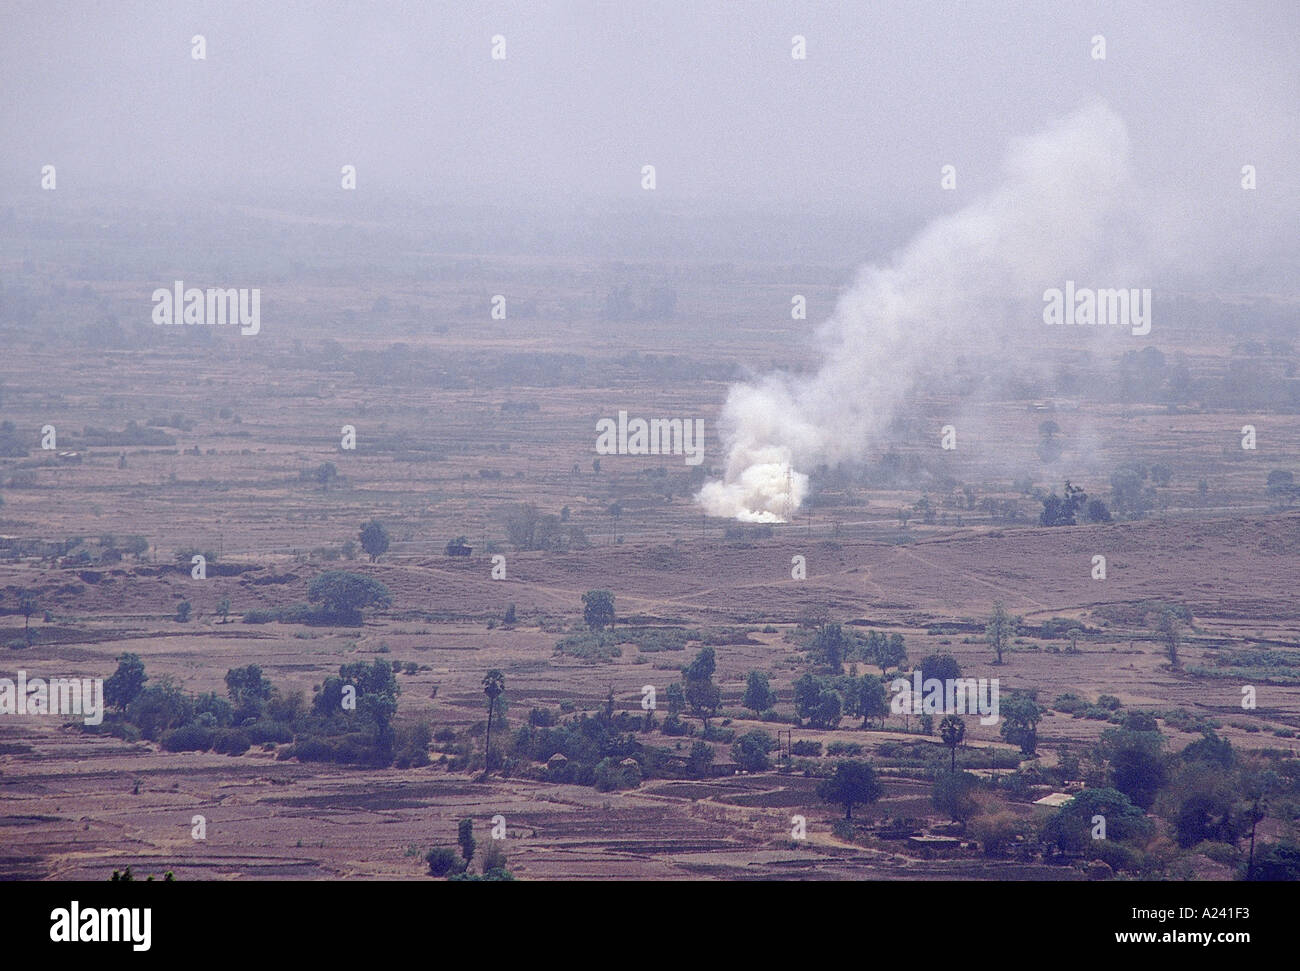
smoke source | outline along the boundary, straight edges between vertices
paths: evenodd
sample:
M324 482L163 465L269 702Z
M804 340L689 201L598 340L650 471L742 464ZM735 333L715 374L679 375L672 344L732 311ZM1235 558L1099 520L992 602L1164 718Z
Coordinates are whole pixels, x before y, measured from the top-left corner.
M886 264L865 266L816 336L821 368L811 377L778 372L731 387L720 424L729 451L723 479L707 483L696 498L708 514L752 522L783 522L806 498L809 481L804 471L819 465L866 458L879 444L899 404L916 388L922 372L937 361L950 360L995 342L1006 359L1029 353L1060 332L1043 325L1040 300L1045 287L1060 287L1065 280L1102 279L1102 286L1139 285L1132 257L1138 229L1127 170L1128 138L1124 122L1104 104L1082 108L1035 136L1014 140L1006 157L1004 184L954 214L935 220Z

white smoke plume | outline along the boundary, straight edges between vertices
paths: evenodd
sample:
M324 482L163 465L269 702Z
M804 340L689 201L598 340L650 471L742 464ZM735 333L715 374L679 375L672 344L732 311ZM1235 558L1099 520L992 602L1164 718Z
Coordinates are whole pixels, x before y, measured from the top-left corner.
M1008 356L1040 346L1059 331L1048 330L1040 316L1043 289L1105 272L1104 286L1138 285L1132 256L1139 231L1127 169L1128 139L1124 122L1103 103L1081 109L1038 134L1014 141L1006 158L1004 184L955 213L935 220L884 265L865 266L815 336L822 364L813 377L777 372L731 388L721 415L721 429L729 451L723 479L707 483L696 498L708 514L753 522L781 522L802 504L809 490L806 469L868 456L881 439L897 407L914 388L924 368L998 341ZM1010 299L1029 309L1024 313L1006 311Z

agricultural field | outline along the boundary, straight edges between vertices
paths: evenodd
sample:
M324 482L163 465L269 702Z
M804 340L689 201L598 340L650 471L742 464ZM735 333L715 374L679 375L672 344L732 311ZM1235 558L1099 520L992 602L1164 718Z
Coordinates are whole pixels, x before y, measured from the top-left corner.
M1208 732L1293 779L1300 717L1300 518L1272 471L1300 465L1300 431L1274 400L1244 410L1215 403L1228 373L1253 368L1295 375L1295 350L1264 357L1241 341L1229 359L1203 326L1160 341L1161 362L1079 351L1070 402L1034 381L974 405L960 378L994 365L970 359L900 410L877 460L815 473L813 499L783 524L739 523L703 514L693 495L719 472L718 414L734 379L799 350L797 322L760 328L739 321L779 317L781 294L800 284L781 268L756 263L705 285L680 266L642 268L632 280L677 279L673 316L638 327L613 325L590 296L622 279L596 266L542 269L501 258L492 268L501 290L526 293L539 273L602 281L537 293L536 319L493 321L472 283L414 286L388 298L415 322L402 329L366 289L287 281L272 325L252 340L149 331L151 350L96 346L70 331L8 345L0 410L16 445L0 463L0 634L9 667L35 677L109 678L123 654L139 657L149 680L191 698L228 695L227 672L256 664L278 699L297 695L302 713L342 665L386 663L397 673L391 732L425 756L301 757L301 723L233 754L168 750L166 723L143 732L112 705L96 729L56 717L0 720L1 874L20 879L98 879L126 866L183 878L419 878L430 846L455 846L459 819L475 820L481 845L498 821L516 879L810 879L877 878L1080 879L1121 869L1198 879L1232 874L1242 843L1180 847L1168 835L1123 859L1043 851L1039 835L1055 809L1035 800L1082 787L1089 752L1132 711L1154 714L1168 759ZM841 716L821 725L795 702L800 677L852 679L886 674L864 642L869 634L902 636L904 675L930 655L951 655L966 678L999 678L1002 696L1031 691L1042 709L1032 756L974 717L955 753L915 715ZM596 422L619 412L704 419L704 458L595 454ZM600 723L625 772L557 771L520 734L582 719ZM1108 521L1042 526L1043 500L1070 481L1114 507L1123 465L1145 470L1137 507ZM389 602L343 624L308 612L313 580L339 570L382 583ZM816 792L844 754L874 765L882 792L845 827L842 809ZM669 688L703 649L712 648L719 699L706 730L697 710L668 713ZM72 320L85 287L97 294L94 312L124 318L148 282L82 283L74 277L41 313ZM950 760L981 781L956 822L933 801L934 772ZM1181 391L1124 388L1125 367L1172 369L1186 368ZM505 678L490 771L485 774L486 672ZM985 630L999 604L1019 621L999 666ZM617 615L612 630L591 631L582 595L609 590ZM775 743L750 770L737 764L732 746L753 731ZM749 671L765 672L776 700L762 713L744 706ZM1155 617L1168 604L1183 610L1176 666ZM847 651L834 671L818 653L819 636L834 625ZM1284 840L1293 825L1282 808L1259 824L1257 838ZM938 429L952 415L969 438L952 454L938 447ZM362 546L362 524L382 523L389 544L373 561ZM1242 424L1253 423L1267 450L1241 449ZM346 321L360 318L392 337L356 336ZM24 267L29 274L72 272L53 262ZM40 448L45 425L55 426L56 448ZM830 281L840 268L805 271Z
M525 948L577 923L589 952L607 925L604 883L681 882L679 905L718 882L893 881L867 900L876 926L943 924L936 962L966 942L1037 956L1094 941L1247 942L1287 919L1269 883L1300 880L1300 257L1295 3L1195 4L855 3L486 3L28 2L0 17L0 852L9 923L41 944L127 944L188 955L223 907L309 928L343 915L349 927L442 925L498 947L500 914ZM538 908L481 906L454 883L573 883ZM755 906L806 921L844 908L789 886ZM373 952L374 933L288 936L295 950L347 941Z

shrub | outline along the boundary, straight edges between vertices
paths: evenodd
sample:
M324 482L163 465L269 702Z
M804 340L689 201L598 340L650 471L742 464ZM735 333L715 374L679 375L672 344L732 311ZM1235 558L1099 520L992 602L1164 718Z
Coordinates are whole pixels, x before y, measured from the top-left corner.
M828 744L826 748L827 755L834 756L840 755L849 756L861 755L863 747L860 743L835 741Z
M771 764L768 754L777 746L772 737L765 732L756 730L747 733L739 738L731 750L732 759L744 770L752 772L764 771L770 768Z
M420 722L401 730L397 733L395 767L401 769L427 766L430 762L428 751L431 740L431 731L427 722Z
M485 875L495 870L506 870L507 859L502 840L493 839L488 842L483 851L481 859L482 870Z
M1073 693L1066 693L1058 696L1053 702L1051 707L1056 711L1067 714L1074 714L1085 710L1090 707L1086 701Z
M199 725L191 723L169 731L163 735L161 744L164 749L171 752L194 751L206 751L211 748L214 740L214 731Z
M561 639L556 645L556 653L585 660L608 661L621 656L622 652L613 634L600 631L580 633Z
M641 784L641 773L639 765L634 764L625 766L611 757L606 757L597 763L594 770L593 785L599 791L603 792L634 788Z
M989 815L977 817L970 825L970 833L979 844L985 855L996 857L1005 855L1014 843L1022 824L1012 812L1000 812Z
M266 719L261 719L242 727L242 732L246 734L251 744L282 743L287 743L293 740L292 732L287 724Z
M216 732L213 737L211 750L219 754L233 755L241 755L249 749L252 743L249 734L239 729L223 729Z
M809 757L821 757L823 750L822 743L812 740L801 740L793 743L790 747L792 756Z
M463 872L465 866L458 853L449 848L439 847L430 850L426 855L425 859L431 875L439 877L443 877L453 873Z

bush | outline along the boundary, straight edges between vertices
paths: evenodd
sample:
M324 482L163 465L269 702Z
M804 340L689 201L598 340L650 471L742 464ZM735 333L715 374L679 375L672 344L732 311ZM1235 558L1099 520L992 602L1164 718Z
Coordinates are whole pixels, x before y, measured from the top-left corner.
M1257 854L1255 865L1245 879L1254 881L1300 881L1300 844L1285 841L1266 845Z
M776 746L775 740L765 732L755 730L741 736L731 749L731 757L742 769L752 772L765 771L771 767L769 754Z
M610 757L606 757L596 764L594 771L593 785L599 791L604 792L634 788L640 785L641 781L640 767L636 764L624 766Z
M1022 824L1014 814L1009 812L1000 812L989 815L977 817L970 825L970 833L980 845L985 856L999 857L1005 855L1012 846L1020 832Z
M558 641L555 649L556 653L585 660L608 661L621 657L622 652L613 634L600 631L575 634Z
M251 744L280 743L287 743L293 741L293 736L292 732L287 724L266 719L261 719L242 727L242 731L246 734Z
M488 842L483 851L481 859L482 870L485 876L495 870L505 871L507 867L507 859L502 840L493 839Z
M431 731L427 722L420 722L400 730L397 735L395 767L399 769L426 766L431 763L428 752L431 740Z
M801 740L793 743L790 747L792 756L809 757L822 757L823 748L820 742L812 740Z
M214 740L214 731L196 724L192 723L169 731L163 735L161 743L163 748L170 752L197 751L206 751L211 748Z
M860 743L850 742L835 741L828 744L826 749L827 755L834 756L840 755L849 756L856 756L862 753L863 747Z
M239 729L223 729L216 732L213 737L211 749L218 754L235 755L241 755L249 749L252 743L249 734Z
M556 725L558 720L554 711L547 709L533 707L530 711L528 721L530 725L536 727L552 727Z
M1051 707L1058 712L1072 715L1083 711L1090 707L1086 701L1073 693L1066 693L1058 696L1053 702Z
M439 877L444 877L450 874L463 872L465 865L456 851L445 847L439 847L430 850L426 855L425 859L431 875Z

